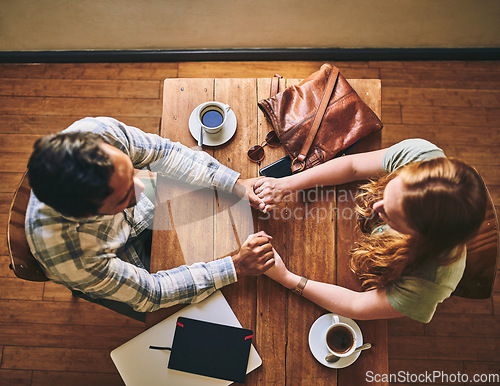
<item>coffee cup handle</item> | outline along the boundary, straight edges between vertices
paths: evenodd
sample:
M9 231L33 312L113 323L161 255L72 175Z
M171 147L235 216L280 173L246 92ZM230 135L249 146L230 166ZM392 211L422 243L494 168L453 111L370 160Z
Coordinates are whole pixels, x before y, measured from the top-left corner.
M340 322L339 317L338 315L332 315L332 324L336 324Z
M224 107L225 112L228 113L231 109L231 107L230 106L226 104Z

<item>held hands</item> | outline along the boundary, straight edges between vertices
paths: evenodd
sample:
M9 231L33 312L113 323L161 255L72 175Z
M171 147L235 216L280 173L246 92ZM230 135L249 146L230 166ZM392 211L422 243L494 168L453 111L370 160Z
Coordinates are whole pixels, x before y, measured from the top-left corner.
M287 178L257 177L258 178L244 179L238 179L232 191L242 198L247 198L253 208L262 210L265 213L272 209L283 200L283 198L293 192L287 186Z
M259 208L265 213L273 208L282 201L284 197L292 192L286 188L286 178L280 178L280 179L269 177L265 177L256 180L253 185L253 190L257 198L262 201L264 205L261 205Z
M258 232L258 233L250 235L242 246L239 252L232 257L236 272L238 277L247 276L256 276L265 272L274 265L274 255L272 246L270 242L272 238L263 231Z
M232 191L240 197L240 198L244 198L248 199L251 206L256 209L264 209L265 205L264 201L255 194L254 189L254 185L257 180L259 180L259 177L255 178L247 179L238 179Z

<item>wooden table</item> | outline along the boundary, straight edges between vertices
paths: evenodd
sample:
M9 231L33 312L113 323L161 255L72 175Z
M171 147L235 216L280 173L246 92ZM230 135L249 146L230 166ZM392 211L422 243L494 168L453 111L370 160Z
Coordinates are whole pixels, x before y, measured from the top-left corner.
M247 203L237 200L232 196L206 189L197 190L159 179L158 183L158 193L151 267L152 272L198 261L208 261L234 252L250 233L263 229L273 237L273 244L291 271L315 280L338 284L353 289L359 289L359 284L348 267L349 251L360 234L355 228L353 197L357 184L315 189L306 192L309 203L305 204L299 195L281 204L270 217L250 209ZM364 384L367 370L379 374L388 374L387 332L386 321L358 321L365 342L375 343L374 349L363 352L355 364L340 370L327 368L316 361L308 347L308 335L313 322L327 312L306 299L297 296L265 276L241 278L236 284L225 287L222 291L243 327L252 329L255 333L254 344L263 361L263 365L248 375L246 384L276 384L357 385ZM241 178L257 177L258 165L249 161L246 154L249 147L261 143L271 127L257 106L257 101L270 96L270 79L224 78L225 79L166 79L164 85L161 135L194 148L197 144L188 129L188 119L194 108L205 101L215 100L229 104L237 116L237 132L230 142L216 148L203 148L222 163L241 173ZM358 93L380 117L381 114L381 91L380 80L348 80ZM364 140L357 146L356 152L380 148L380 132ZM261 167L269 164L285 155L283 147L273 149L267 146ZM177 311L178 306L148 314L148 327ZM299 82L295 79L281 79L280 90Z

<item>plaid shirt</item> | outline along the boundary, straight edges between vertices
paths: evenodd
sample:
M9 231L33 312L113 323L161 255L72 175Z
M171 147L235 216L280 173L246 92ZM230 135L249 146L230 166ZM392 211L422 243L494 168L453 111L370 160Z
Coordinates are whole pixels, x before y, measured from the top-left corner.
M127 303L137 311L146 312L180 303L199 302L218 289L237 280L231 257L205 263L201 263L150 273L144 267L131 241L152 224L155 207L143 193L136 206L115 215L102 215L85 218L69 218L40 202L32 192L27 210L25 227L28 243L33 254L43 267L48 277L53 281L85 293L93 298L104 298ZM130 157L136 170L146 167L153 172L192 184L208 187L212 186L228 191L232 190L239 174L221 164L205 152L196 152L182 145L124 124L114 119L101 117L97 118L86 118L76 122L64 131L87 131L99 134L110 144L121 150Z

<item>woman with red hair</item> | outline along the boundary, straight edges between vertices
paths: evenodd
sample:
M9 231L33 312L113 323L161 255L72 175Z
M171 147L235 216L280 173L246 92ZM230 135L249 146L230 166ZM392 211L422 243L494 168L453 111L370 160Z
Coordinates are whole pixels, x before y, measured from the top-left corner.
M318 186L343 184L350 181L370 179L369 183L362 186L358 199L358 223L365 235L351 252L351 268L360 280L365 291L358 292L330 284L303 279L286 268L279 254L275 251L276 265L265 274L292 290L302 281L303 296L332 312L356 319L374 319L407 316L418 321L427 323L431 320L438 303L449 297L459 283L465 268L466 251L465 244L478 230L485 216L487 201L487 193L482 179L472 167L461 161L445 157L443 151L429 142L417 138L403 141L389 148L372 152L341 157L295 175L280 179L266 178L259 179L254 185L255 192L266 204L260 207L265 211L272 210L288 193Z

